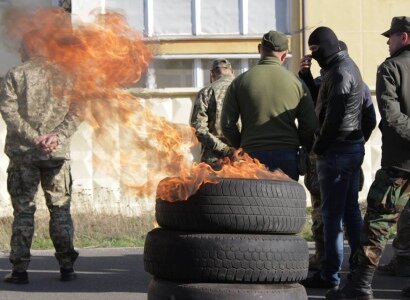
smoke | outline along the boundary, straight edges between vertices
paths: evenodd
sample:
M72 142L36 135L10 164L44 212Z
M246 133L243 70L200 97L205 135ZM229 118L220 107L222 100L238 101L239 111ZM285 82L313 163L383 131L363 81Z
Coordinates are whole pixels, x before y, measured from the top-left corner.
M151 50L143 41L141 35L127 24L125 17L118 13L95 14L96 24L72 23L70 15L62 9L48 8L49 9L19 10L10 11L5 20L6 32L10 39L23 46L24 50L31 55L42 56L58 67L68 80L58 89L68 94L71 102L78 108L84 121L93 128L93 168L121 181L122 189L140 197L173 201L186 199L198 189L204 182L217 182L221 177L242 178L284 179L289 178L281 172L270 173L264 165L246 155L236 157L234 161L226 158L221 162L221 171L215 171L206 163L192 164L191 157L191 147L198 143L191 127L171 123L151 111L149 101L137 98L126 88L137 83L148 67L153 55Z
M155 198L156 184L165 177L178 175L191 168L190 148L196 142L191 127L171 123L153 113L147 100L139 99L125 88L135 85L146 70L152 58L152 53L142 39L141 35L127 24L125 17L115 12L108 12L103 15L96 15L97 22L93 24L72 23L70 14L59 8L29 10L17 9L9 11L5 20L6 35L17 44L24 45L24 49L32 55L41 56L57 65L67 79L62 87L69 96L71 102L78 108L84 121L93 128L93 164L95 169L121 181L122 188L137 196Z

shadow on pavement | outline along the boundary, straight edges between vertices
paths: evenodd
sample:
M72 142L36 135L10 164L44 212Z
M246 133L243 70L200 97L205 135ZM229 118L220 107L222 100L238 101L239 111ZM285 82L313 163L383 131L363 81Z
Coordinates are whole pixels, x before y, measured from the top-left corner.
M401 290L406 284L410 278L402 277L391 276L383 274L376 272L373 281L372 285L374 294L374 299L392 300L397 299L409 299L401 295ZM326 289L307 289L308 299L310 300L321 299L325 299ZM342 284L346 282L346 277L348 273L348 258L350 254L349 247L345 245L344 253L344 257L345 257L342 269ZM388 263L393 254L391 243L386 246L381 262L383 264ZM310 275L314 274L311 271L309 274ZM309 246L310 250L315 250L310 247Z
M0 253L0 299L4 300L27 299L38 300L51 299L66 300L70 299L103 300L119 299L146 300L148 284L152 276L144 271L143 262L142 248L117 248L115 249L80 249L80 256L76 264L76 270L79 277L73 282L60 282L57 262L54 257L53 251L33 251L32 261L29 270L30 283L26 285L16 285L4 283L1 278L11 270L7 255ZM376 273L373 281L374 299L409 299L401 296L401 290L410 278L392 276ZM326 289L307 289L308 300L325 299ZM392 247L389 243L382 259L382 263L387 263L392 255ZM345 253L345 261L342 276L345 283L348 267L347 260L349 253L347 246ZM313 243L309 243L309 250L313 252Z
M124 253L118 254L118 250L113 250L114 255L110 255L110 249L104 250L102 254L100 249L96 250L96 256L93 256L93 249L80 249L80 256L76 262L75 269L78 275L76 280L69 282L63 282L59 281L59 268L52 251L48 251L44 254L33 253L29 269L29 277L30 283L25 285L16 285L3 282L3 277L10 272L10 264L6 255L0 255L0 290L5 291L13 291L39 293L51 293L55 292L62 293L105 293L109 292L142 293L146 293L151 276L144 271L143 264L143 257L141 253L137 254L138 249L123 249Z

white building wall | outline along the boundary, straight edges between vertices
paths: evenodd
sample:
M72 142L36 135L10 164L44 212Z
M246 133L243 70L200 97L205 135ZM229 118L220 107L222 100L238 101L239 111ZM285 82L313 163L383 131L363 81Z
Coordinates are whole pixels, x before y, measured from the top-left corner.
M289 32L289 6L290 0L229 0L225 1L203 0L183 0L179 1L159 0L110 0L104 1L98 0L76 1L72 1L74 18L80 18L85 21L93 21L92 11L96 8L96 13L104 7L125 12L128 20L134 28L143 31L149 36L153 35L218 34L259 34L270 29L275 29L285 32ZM118 213L130 215L137 215L143 211L152 209L155 199L139 199L122 191L119 183L120 179L109 177L102 173L97 173L93 165L93 158L98 142L93 140L91 127L83 123L72 139L72 170L74 182L73 187L73 211L84 211L94 210L99 212ZM196 95L197 88L178 91L172 90L155 90L155 93L161 95L156 98L147 98L147 102L152 106L156 113L162 115L170 121L178 123L188 124L193 101ZM361 200L365 198L376 171L380 165L380 157L381 137L377 128L366 146L366 153L363 167L365 174L365 186L360 195ZM0 187L0 216L11 215L12 211L6 185L8 159L3 152L6 130L4 122L0 119ZM4 44L4 39L0 38L0 78L11 67L17 65L20 61L14 44L14 48ZM0 13L11 4L16 5L27 4L33 1L11 0L0 0ZM57 1L53 0L39 0L35 3L47 6L56 5ZM41 209L45 209L42 197L38 197L38 203ZM193 154L196 159L199 154L199 148L195 148ZM199 19L192 17L195 13L199 14ZM240 20L241 16L247 20ZM222 23L221 18L226 21Z
M73 179L73 211L85 212L90 211L129 215L136 216L145 211L152 211L156 199L146 199L138 198L121 190L118 178L112 178L103 173L98 173L94 170L92 161L93 149L98 142L93 140L91 129L88 125L82 124L72 140L71 154L72 158L71 162ZM147 98L147 103L156 114L164 117L168 120L177 123L188 124L191 114L192 104L196 95L196 90L190 89L185 90L181 89L176 92L172 90L155 90L162 95ZM365 147L366 153L363 165L365 180L363 191L359 195L360 200L364 201L371 184L374 179L375 172L379 169L381 156L381 135L377 127ZM0 216L12 216L12 209L7 191L6 183L8 159L0 150L0 179L3 184L0 187ZM6 131L4 122L0 119L0 148L3 149ZM40 209L45 209L44 201L40 190L37 200L38 205ZM191 151L195 161L199 160L200 150L199 146ZM307 193L308 199L308 207L310 204L309 193ZM298 181L303 185L303 177ZM373 99L376 106L377 111L377 100ZM145 176L142 174L135 174L139 176ZM377 112L378 121L380 117Z

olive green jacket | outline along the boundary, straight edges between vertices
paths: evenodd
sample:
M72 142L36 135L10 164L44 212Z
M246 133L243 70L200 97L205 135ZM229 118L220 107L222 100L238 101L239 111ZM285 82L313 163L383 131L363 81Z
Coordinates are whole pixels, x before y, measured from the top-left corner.
M302 144L309 150L313 142L313 136L318 124L314 109L313 101L307 87L292 73L284 68L276 57L268 57L260 60L258 64L236 78L228 88L225 98L221 116L221 123L223 134L235 148L242 147L246 152L263 150L286 149L296 149ZM239 116L242 123L242 131L238 128L237 123Z

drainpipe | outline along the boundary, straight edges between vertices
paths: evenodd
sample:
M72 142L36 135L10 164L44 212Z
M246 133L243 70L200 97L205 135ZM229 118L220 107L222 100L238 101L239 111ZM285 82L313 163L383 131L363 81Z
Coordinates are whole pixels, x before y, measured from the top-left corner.
M308 54L307 43L307 32L306 27L307 9L307 1L309 0L302 0L302 49L303 55L304 55Z

